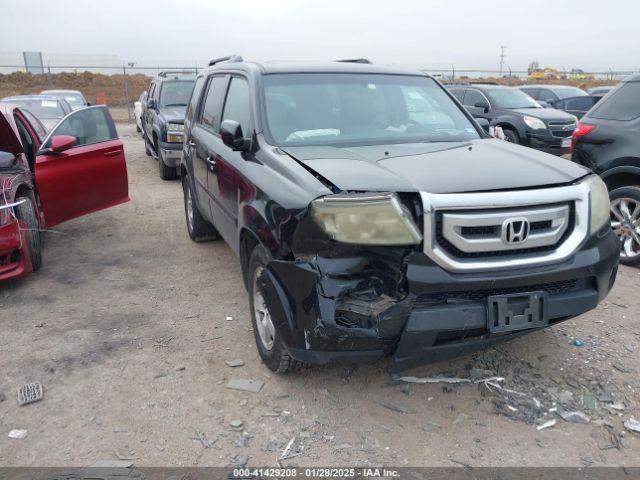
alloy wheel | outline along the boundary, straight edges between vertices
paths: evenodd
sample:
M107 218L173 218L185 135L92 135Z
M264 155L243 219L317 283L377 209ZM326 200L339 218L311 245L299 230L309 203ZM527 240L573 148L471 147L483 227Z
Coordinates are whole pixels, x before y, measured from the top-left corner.
M638 257L640 254L640 202L628 197L624 197L613 200L610 207L611 217L611 227L620 240L621 248L620 254L622 258L631 259Z
M259 278L264 268L260 267L255 270L253 281L253 305L256 324L261 342L265 349L270 351L273 347L275 339L275 330L269 310L266 304L261 290L259 286Z

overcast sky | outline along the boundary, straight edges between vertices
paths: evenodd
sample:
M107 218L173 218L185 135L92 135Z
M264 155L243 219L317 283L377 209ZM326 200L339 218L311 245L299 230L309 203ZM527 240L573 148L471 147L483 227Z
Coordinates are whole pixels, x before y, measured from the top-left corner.
M26 50L68 54L114 54L123 62L191 64L196 61L201 65L211 58L239 52L245 59L266 60L327 60L349 57L366 57L380 63L392 63L431 68L447 68L453 63L457 68L498 69L501 44L507 46L505 64L516 70L525 69L531 60L538 60L541 66L590 70L623 69L640 70L640 0L548 0L503 2L494 0L297 0L104 0L100 1L46 0L3 0L0 50L20 52Z

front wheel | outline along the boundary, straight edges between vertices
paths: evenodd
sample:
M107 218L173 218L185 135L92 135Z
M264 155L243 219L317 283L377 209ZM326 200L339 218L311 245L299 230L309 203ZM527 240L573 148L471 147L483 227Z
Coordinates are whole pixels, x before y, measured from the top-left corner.
M620 241L620 262L627 265L640 265L640 187L628 186L614 189L610 193L611 208L610 206L611 225L614 232L618 237Z
M504 135L505 137L505 141L510 142L508 143L520 144L520 142L518 134L514 131L509 129L503 128Z
M300 364L287 351L274 325L271 312L265 300L263 289L261 285L261 276L270 259L268 251L261 245L257 245L253 250L249 259L247 276L250 280L249 289L250 310L254 336L260 357L269 369L277 373L285 373L295 370Z
M159 175L161 179L166 181L171 180L175 180L177 177L177 168L167 166L163 158L162 151L158 149L158 157L159 171Z
M39 224L36 211L33 203L30 197L24 196L16 199L20 204L15 207L15 213L18 219L23 221L26 225L28 229L28 234L30 253L30 260L34 271L38 270L41 266L42 262L41 245L41 237L39 228Z

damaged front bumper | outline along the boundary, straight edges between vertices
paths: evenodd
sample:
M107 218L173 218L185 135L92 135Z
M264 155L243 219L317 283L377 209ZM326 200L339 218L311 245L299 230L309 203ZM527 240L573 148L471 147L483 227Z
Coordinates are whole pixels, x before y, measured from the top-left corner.
M520 294L537 291L545 292L547 317L549 326L593 309L607 295L615 279L619 252L618 241L609 228L590 237L576 253L561 263L532 268L470 273L456 273L445 270L423 253L390 248L386 250L363 250L356 255L315 256L293 261L272 260L263 272L260 283L278 333L292 356L303 362L319 364L340 361L359 362L372 361L384 356L392 356L393 370L402 370L413 366L463 355L539 329L533 328L506 333L489 333L487 298L494 295Z
M0 281L18 278L23 276L33 271L29 246L28 230L26 224L15 219L8 223L0 226Z

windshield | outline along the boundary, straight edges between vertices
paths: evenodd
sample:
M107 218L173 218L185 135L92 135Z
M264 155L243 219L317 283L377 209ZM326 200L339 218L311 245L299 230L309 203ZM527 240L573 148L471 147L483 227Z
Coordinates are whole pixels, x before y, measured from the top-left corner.
M561 99L582 96L587 96L588 94L584 91L576 87L566 86L568 87L554 87L553 92Z
M166 81L162 83L160 95L160 107L181 106L187 106L194 86L195 80L178 80L174 81Z
M481 138L471 122L436 82L427 77L400 75L363 74L274 74L264 76L265 103L268 129L276 144L285 146L292 145L360 145L421 142L457 142Z
M65 113L57 100L53 99L31 99L9 98L4 101L17 105L28 110L39 119L59 119L65 116Z
M77 107L83 106L85 105L85 101L83 97L81 95L77 94L72 94L66 93L64 94L59 96L63 98L67 101L72 108Z
M484 92L489 98L494 107L494 108L507 109L534 108L542 108L537 102L524 92L518 89L512 88L499 89L486 89Z

